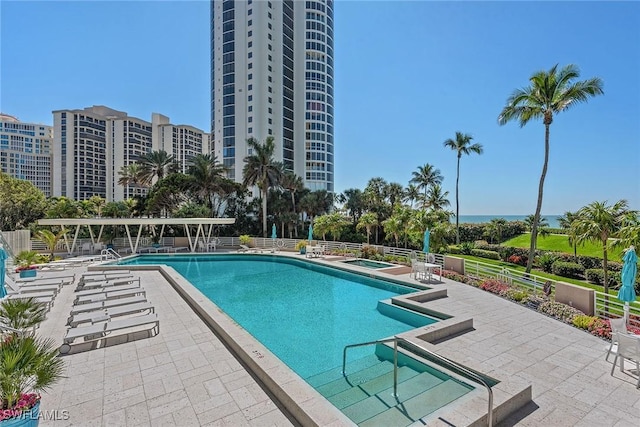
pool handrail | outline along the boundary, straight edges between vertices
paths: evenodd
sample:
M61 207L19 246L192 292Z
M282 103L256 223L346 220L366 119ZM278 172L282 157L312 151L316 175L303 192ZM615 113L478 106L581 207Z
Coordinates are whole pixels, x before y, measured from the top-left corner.
M347 350L350 348L393 342L394 348L394 389L393 396L397 398L398 356L398 349L397 351L398 342L402 342L412 346L416 347L430 356L440 361L453 366L471 379L483 385L488 392L488 404L487 423L488 427L493 427L493 392L491 386L480 376L459 363L433 352L418 344L402 337L394 336L395 337L360 343L352 344L345 346L343 350L343 359L342 374L346 377L346 366Z

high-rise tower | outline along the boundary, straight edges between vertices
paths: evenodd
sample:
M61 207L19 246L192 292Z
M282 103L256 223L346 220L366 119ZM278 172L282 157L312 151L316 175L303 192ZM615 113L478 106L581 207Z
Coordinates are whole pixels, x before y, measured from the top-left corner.
M275 159L284 162L285 167L303 178L308 188L334 191L333 54L333 0L300 1L286 0L212 0L211 5L211 123L214 152L229 170L229 178L242 182L243 159L250 154L245 141L252 136L262 143L269 135L274 138L276 145Z

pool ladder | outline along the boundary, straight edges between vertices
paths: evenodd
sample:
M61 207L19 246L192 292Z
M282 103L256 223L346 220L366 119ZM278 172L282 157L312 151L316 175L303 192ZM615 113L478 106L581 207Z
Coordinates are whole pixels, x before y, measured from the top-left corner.
M488 392L488 404L487 423L488 427L493 427L493 392L490 385L482 377L458 363L450 359L446 358L404 338L395 336L391 338L348 345L344 347L343 354L343 359L342 374L346 377L346 367L347 349L377 344L383 344L393 342L394 356L394 389L393 396L397 398L398 356L398 341L417 348L431 357L441 362L445 365L449 365L453 366L471 379L483 385Z

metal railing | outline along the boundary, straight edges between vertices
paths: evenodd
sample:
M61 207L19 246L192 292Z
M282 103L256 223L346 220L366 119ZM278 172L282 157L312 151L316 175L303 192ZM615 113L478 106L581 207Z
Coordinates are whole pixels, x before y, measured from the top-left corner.
M397 398L398 360L398 341L417 348L421 351L445 365L449 365L454 367L472 380L484 386L488 393L488 401L487 424L489 427L493 427L493 392L491 386L480 376L459 363L433 352L421 346L416 343L401 337L393 336L395 337L385 339L348 345L343 348L343 359L342 374L346 377L346 369L347 349L352 348L393 342L394 357L393 386L394 389L393 396Z

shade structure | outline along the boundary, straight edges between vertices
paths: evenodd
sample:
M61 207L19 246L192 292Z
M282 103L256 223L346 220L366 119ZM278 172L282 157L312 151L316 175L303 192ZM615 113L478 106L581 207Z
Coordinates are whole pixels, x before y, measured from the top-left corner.
M313 229L312 224L310 224L308 234L308 241L314 240L313 239Z
M621 279L622 285L618 293L617 298L625 303L624 308L624 316L625 322L628 322L629 314L629 303L635 301L636 295L634 287L637 270L637 257L634 246L631 246L625 253L623 257L623 266L621 274Z
M430 247L430 230L428 229L426 230L425 231L423 241L423 252L425 253L429 253Z
M0 298L4 298L7 294L5 286L5 274L6 276L5 267L5 262L8 257L6 251L0 245Z
M277 232L275 223L273 223L272 226L272 231L271 238L276 239L277 237Z

